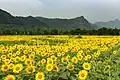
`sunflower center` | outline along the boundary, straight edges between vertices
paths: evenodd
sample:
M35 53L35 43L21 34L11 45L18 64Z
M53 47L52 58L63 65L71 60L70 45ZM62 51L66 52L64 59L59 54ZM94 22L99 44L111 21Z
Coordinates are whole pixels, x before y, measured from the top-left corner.
M33 68L29 68L29 72L33 72Z
M57 70L57 67L54 67L54 70Z
M86 68L88 68L88 65L85 65Z
M4 69L7 69L9 67L5 66Z
M42 79L42 75L39 75L38 78L41 79Z
M21 68L17 67L16 66L16 70L19 70Z
M12 66L14 65L10 65L10 68L14 67Z
M52 59L55 60L54 56Z
M8 63L8 61L5 62Z
M27 64L30 64L30 61L27 61Z
M51 69L51 66L48 66L48 69Z
M74 59L74 63L75 62L78 60Z
M86 75L83 73L81 73L81 76L84 77Z
M33 58L33 56L30 57Z
M72 69L73 67L74 66L69 66L69 69Z
M52 61L48 61L48 63L52 64Z
M9 80L13 80L10 76L8 79Z

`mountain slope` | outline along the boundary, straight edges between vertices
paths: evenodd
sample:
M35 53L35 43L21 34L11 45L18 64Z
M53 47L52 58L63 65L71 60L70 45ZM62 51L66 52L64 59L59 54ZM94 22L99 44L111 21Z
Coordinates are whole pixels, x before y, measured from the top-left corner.
M95 26L85 19L83 16L70 19L56 19L58 18L53 19L41 17L34 17L30 16L26 17L20 17L16 16L16 17L5 11L1 9L0 10L0 24L7 24L11 25L12 23L12 25L26 27L27 25L28 29L30 27L36 26L39 27L43 26L41 27L45 27L49 28L48 27L52 29L66 29L64 30L69 29L78 29L76 28L83 29L95 29Z
M36 17L36 18L45 23L48 25L50 26L48 27L59 29L74 29L78 28L83 29L93 29L95 28L91 26L93 25L87 21L83 16L79 17L78 17L70 19L59 19L55 18L53 19L41 17Z
M0 24L9 24L18 25L27 26L25 25L33 26L37 26L35 25L40 26L46 26L44 23L37 19L31 16L25 17L15 17L13 16L9 13L0 9Z
M13 16L7 12L0 9L0 24L9 24L10 22L10 24L14 22L15 20L14 21L14 16Z
M108 22L99 22L95 23L99 28L103 27L112 28L120 28L120 20L116 19L117 20L113 20Z

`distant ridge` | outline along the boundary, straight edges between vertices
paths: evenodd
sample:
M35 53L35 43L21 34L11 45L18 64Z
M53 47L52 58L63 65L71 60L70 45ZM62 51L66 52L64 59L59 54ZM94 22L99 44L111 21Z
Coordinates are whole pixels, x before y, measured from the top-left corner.
M35 27L33 26L42 27L48 27L54 29L52 28L57 29L78 29L76 28L83 29L94 29L97 27L95 26L88 21L88 20L84 18L84 16L74 18L70 19L65 19L53 18L53 19L41 17L34 17L30 16L26 17L20 17L16 16L16 17L12 15L6 11L5 11L1 9L0 10L0 24L11 24L13 25L26 27L27 26L31 26Z
M97 25L100 29L101 27L112 28L119 28L120 30L120 20L118 19L116 19L111 21L105 22L96 22L95 25Z
M70 19L65 19L55 18L49 19L51 18L37 17L36 16L37 19L47 24L48 26L49 24L49 27L53 28L57 28L57 29L61 28L66 29L64 28L69 29L73 29L77 28L86 29L94 29L94 28L91 23L88 22L84 17L85 16L80 16L82 17L78 17Z
M0 24L7 24L20 25L24 26L28 25L33 26L37 25L40 26L46 26L44 23L37 19L31 16L25 17L15 17L9 13L1 9L0 10Z

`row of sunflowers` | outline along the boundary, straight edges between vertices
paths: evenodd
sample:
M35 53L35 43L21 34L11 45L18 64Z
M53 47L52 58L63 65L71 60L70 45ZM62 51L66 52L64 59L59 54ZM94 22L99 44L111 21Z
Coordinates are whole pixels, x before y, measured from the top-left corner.
M118 36L81 36L83 37L79 38L76 36L61 36L56 35L52 36L0 36L0 69L1 67L0 74L0 80L119 80L120 78L120 68L119 70L120 64L120 56L119 52L120 48L120 37Z

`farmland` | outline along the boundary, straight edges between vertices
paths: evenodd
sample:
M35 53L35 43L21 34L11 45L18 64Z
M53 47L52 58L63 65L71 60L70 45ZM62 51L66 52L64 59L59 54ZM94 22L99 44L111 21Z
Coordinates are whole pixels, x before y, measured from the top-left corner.
M45 36L0 36L0 80L120 80L120 36L80 36L56 35L52 36L48 35L43 35Z

